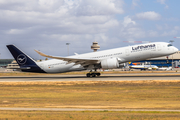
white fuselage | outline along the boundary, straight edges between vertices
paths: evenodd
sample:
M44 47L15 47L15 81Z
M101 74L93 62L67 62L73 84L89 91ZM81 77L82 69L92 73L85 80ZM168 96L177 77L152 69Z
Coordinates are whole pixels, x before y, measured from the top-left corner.
M121 64L122 63L133 61L149 59L150 58L165 56L172 54L178 51L178 49L177 48L173 46L169 46L169 43L161 42L153 42L155 43L151 43L136 45L132 46L124 47L113 49L95 52L88 53L84 54L76 55L67 57L67 58L71 58L92 59L96 59L100 61L105 59L114 58L118 58ZM80 64L71 63L67 64L67 62L62 60L55 59L51 59L53 60L49 60L35 63L41 68L41 69L48 73L57 73L73 71L84 70L86 69Z

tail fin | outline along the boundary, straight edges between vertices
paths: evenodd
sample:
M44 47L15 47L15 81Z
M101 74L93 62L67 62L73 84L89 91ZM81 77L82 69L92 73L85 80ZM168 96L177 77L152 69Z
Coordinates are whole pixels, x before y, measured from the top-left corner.
M15 59L22 70L22 71L27 72L42 72L40 73L44 72L36 63L34 60L23 52L13 45L7 45L7 47L13 56L14 58Z
M13 45L7 45L7 47L15 59L19 65L20 66L21 66L36 65L35 61L31 58L21 51L16 47Z
M131 62L129 62L129 66L135 65Z
M142 63L138 62L129 62L129 66L136 65L140 65Z

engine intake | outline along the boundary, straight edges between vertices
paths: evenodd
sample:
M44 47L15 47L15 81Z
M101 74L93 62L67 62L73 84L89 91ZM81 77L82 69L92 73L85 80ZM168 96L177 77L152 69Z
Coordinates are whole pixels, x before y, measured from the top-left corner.
M118 68L119 66L118 58L108 58L110 59L105 59L101 61L101 68L104 69L109 69Z

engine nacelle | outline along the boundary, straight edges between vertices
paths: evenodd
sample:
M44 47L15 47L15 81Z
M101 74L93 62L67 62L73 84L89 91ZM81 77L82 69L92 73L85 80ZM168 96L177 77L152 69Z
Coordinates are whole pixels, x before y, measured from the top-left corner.
M104 69L109 69L118 68L119 66L118 58L108 58L110 59L105 59L101 61L101 67Z

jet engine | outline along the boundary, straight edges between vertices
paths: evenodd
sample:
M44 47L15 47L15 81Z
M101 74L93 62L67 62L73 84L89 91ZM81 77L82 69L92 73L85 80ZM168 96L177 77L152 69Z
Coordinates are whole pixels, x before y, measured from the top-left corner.
M118 58L108 58L110 59L105 59L101 61L101 68L104 69L109 69L118 68L119 66Z

